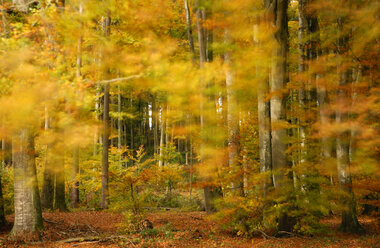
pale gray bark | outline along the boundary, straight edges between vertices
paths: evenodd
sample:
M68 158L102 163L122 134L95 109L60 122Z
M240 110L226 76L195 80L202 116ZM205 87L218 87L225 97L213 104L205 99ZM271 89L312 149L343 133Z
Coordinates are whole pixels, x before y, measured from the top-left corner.
M24 238L27 235L34 235L43 228L41 208L37 182L35 159L34 140L32 132L27 128L23 128L16 133L13 140L14 164L14 198L15 214L14 225L10 235L12 239Z

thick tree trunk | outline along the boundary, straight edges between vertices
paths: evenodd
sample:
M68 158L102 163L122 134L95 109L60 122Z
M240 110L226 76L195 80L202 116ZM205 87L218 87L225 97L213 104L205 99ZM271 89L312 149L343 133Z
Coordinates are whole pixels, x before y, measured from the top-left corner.
M351 138L351 130L344 130L338 134L336 142L337 164L339 186L345 193L342 200L343 205L342 216L342 221L339 229L344 232L358 233L363 232L363 230L358 221L356 211L356 203L353 191L350 167L350 156L349 149ZM338 65L339 81L339 88L337 96L339 107L336 112L336 123L339 125L348 121L348 115L347 111L342 110L345 105L348 104L351 99L347 92L347 87L351 78L351 70L346 68L342 64ZM343 62L343 57L346 53L348 49L348 35L343 33L345 18L341 16L338 20L338 28L339 36L337 44L338 44L338 55L341 63Z
M258 114L259 136L259 146L260 168L260 173L266 173L272 170L272 166L271 132L270 119L270 102L265 99L269 92L268 91L269 89L268 80L264 80L264 82L258 86ZM263 186L263 196L265 197L267 192L267 188L272 184L272 179L268 179L264 181Z
M271 136L272 158L273 182L275 188L281 193L285 184L285 175L287 163L285 154L286 148L285 140L286 136L286 130L284 126L286 122L285 109L285 101L282 92L284 90L287 80L287 71L288 29L287 10L288 4L288 0L264 0L267 16L269 21L275 29L273 34L272 55L272 63L269 83L271 95L270 106ZM278 231L292 231L292 222L286 213L282 213L279 217L278 224Z
M14 196L15 216L14 225L10 235L12 239L16 240L19 239L24 239L25 237L29 237L33 238L43 227L41 208L37 182L35 159L34 138L30 130L25 128L18 131L13 140L14 156Z
M275 187L280 188L284 178L284 170L286 166L286 159L285 154L286 146L284 142L286 137L286 129L280 126L286 121L285 116L285 102L281 92L284 88L287 80L286 68L287 54L287 40L288 36L287 29L287 10L288 0L273 0L271 4L273 8L271 13L272 17L272 21L276 28L274 35L274 40L272 54L272 64L270 80L269 82L270 86L270 90L273 95L270 100L271 131L272 159L272 168L274 172L273 181Z
M260 170L261 173L267 173L271 171L272 167L272 158L271 135L270 106L270 102L266 99L269 94L269 74L267 71L267 75L264 79L258 86L258 118L259 140L259 148ZM272 177L265 177L262 187L262 192L264 199L266 196L268 187L273 184ZM260 46L260 39L259 41L260 30L258 24L254 28L254 40L257 46ZM259 76L259 69L257 65L256 70L256 75Z

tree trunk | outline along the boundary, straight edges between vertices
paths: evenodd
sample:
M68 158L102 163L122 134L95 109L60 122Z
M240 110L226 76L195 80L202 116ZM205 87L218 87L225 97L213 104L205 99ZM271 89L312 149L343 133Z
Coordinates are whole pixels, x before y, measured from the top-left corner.
M109 116L109 90L110 84L106 83L104 86L104 97L103 120L103 138L102 161L102 179L101 202L101 207L104 209L108 208L108 197L109 193L108 182L109 177L108 172L109 163L108 159L109 139L110 132L109 121L110 123ZM105 37L109 37L110 27L110 17L108 16L103 19L102 27Z
M344 130L338 133L336 146L337 160L338 180L340 188L344 191L345 194L342 200L343 205L342 216L342 221L339 229L344 232L358 233L363 232L363 230L358 221L356 211L356 203L353 191L350 167L350 156L349 149L351 137L351 130ZM336 122L338 125L348 121L348 114L346 110L345 112L341 109L352 99L348 96L347 87L351 78L351 70L346 68L342 65L343 57L346 53L348 49L348 35L343 33L345 18L341 16L338 20L338 28L339 36L337 44L338 44L338 55L341 64L338 65L339 81L339 88L337 96L339 106L336 112Z
M80 145L76 144L74 145L73 154L72 179L73 183L71 189L71 200L72 206L73 208L77 208L79 204L79 183L78 179L79 167L79 146ZM76 77L79 82L81 76L82 58L82 36L80 35L77 42L77 48L76 69ZM80 4L79 7L79 15L82 15L83 9L82 4Z
M26 237L34 238L43 227L42 215L37 182L35 159L34 138L30 130L25 128L18 131L14 138L13 146L14 150L14 196L15 216L14 225L10 235L12 239L16 240L19 239L23 239Z
M196 15L196 20L198 35L199 53L200 57L199 62L201 71L204 67L205 62L206 63L208 59L207 52L207 30L202 26L206 20L206 11L204 6L202 6L201 2L204 3L200 0L195 1ZM210 213L215 211L214 201L218 193L216 189L210 185L210 178L203 178L205 183L204 190L204 200L205 208L206 212ZM200 109L200 129L202 134L205 127L205 120L204 111L205 113L204 104L202 99L203 95L201 91ZM205 145L205 141L203 140L200 147L200 161L204 162L205 158L204 153ZM202 91L205 86L204 78L201 78L201 85L200 87ZM204 137L201 138L204 139Z
M283 91L287 81L287 55L288 25L287 14L288 0L266 0L265 3L266 11L270 22L275 29L274 31L272 49L272 63L269 84L272 96L270 100L271 141L272 153L272 159L273 181L274 187L281 193L285 183L285 175L287 163L285 154L286 148L285 140L286 136L286 130L283 125L286 123L285 108L285 101L281 91ZM281 213L278 222L278 231L292 231L292 222L286 213Z
M43 177L43 185L41 195L41 204L43 209L48 209L52 210L53 209L54 197L54 185L55 173L53 167L52 169L51 152L51 145L47 145L46 153L45 156L46 156L45 161L45 165Z
M270 102L266 99L269 94L269 72L265 71L268 76L265 76L264 80L258 85L258 118L259 140L259 147L260 169L260 173L267 173L271 171L272 167L272 158L271 135ZM262 194L265 199L267 192L269 186L273 184L271 177L266 176L263 182L262 189ZM257 46L260 46L259 35L260 30L258 26L255 26L254 31L254 39ZM259 76L259 69L257 65L256 70L256 75Z
M122 104L121 93L120 84L118 84L118 118L117 122L118 138L118 143L117 148L118 146L119 160L119 166L121 166L122 154L121 155L122 137L122 123L121 112Z
M56 173L55 182L55 197L54 204L55 202L54 208L59 211L63 212L67 211L67 208L65 198L65 174L64 155L63 153L64 147L63 143L58 143L54 146L54 150L53 154L54 158L53 163L55 166Z
M79 170L79 146L77 145L75 145L73 151L73 159L72 176L72 180L73 182L71 190L71 198L72 206L73 208L77 208L79 204L79 182L78 178Z
M232 59L231 52L227 51L224 56L225 64L227 65L227 69L225 73L226 80L227 102L227 118L228 140L228 165L232 170L234 175L236 173L236 169L238 161L239 150L240 142L239 138L240 138L238 111L236 93L234 87L235 87L234 76L232 70ZM226 27L225 32L225 42L227 46L231 44L229 31ZM237 186L241 186L239 182L234 180L236 182L232 182L232 191L234 192Z
M104 88L104 103L103 124L103 137L102 170L102 180L101 201L101 207L105 209L108 207L108 166L109 168L108 160L109 138L109 84L107 83Z
M55 173L52 162L52 156L51 152L52 144L47 144L46 146L45 161L43 177L43 185L41 195L41 203L42 209L48 209L52 210L53 209L54 197L54 183ZM46 132L49 128L49 121L48 110L45 106L45 130Z
M269 82L270 86L270 90L273 95L270 100L271 131L272 159L272 168L274 172L273 181L275 187L280 188L284 178L284 171L286 164L286 160L285 153L286 147L284 140L286 137L286 129L280 126L286 121L285 116L285 102L280 92L284 89L287 79L286 69L287 53L287 39L288 35L287 30L287 12L288 0L273 0L270 5L271 12L268 14L272 15L272 21L276 28L274 35L274 40L272 54L272 64L270 80Z
M191 53L193 62L195 61L195 52L193 36L192 31L192 26L190 10L188 2L188 0L184 0L184 2L186 18L187 31L188 41L190 53Z

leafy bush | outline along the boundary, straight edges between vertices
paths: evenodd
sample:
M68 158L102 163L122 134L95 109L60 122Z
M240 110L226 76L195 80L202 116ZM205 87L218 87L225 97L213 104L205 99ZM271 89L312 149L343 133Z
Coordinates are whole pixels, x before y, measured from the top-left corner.
M0 167L0 172L1 180L4 205L4 210L6 215L11 214L13 213L14 209L14 203L13 182L13 168L12 166L9 166L5 167Z

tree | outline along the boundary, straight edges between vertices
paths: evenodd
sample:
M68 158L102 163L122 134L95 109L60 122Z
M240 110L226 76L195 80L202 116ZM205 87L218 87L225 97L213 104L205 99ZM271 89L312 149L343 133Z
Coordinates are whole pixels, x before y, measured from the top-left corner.
M43 227L42 215L37 182L35 162L34 136L32 132L29 128L25 127L17 131L13 139L14 155L14 190L15 212L15 219L13 228L10 235L13 239L17 239L27 237L34 237Z
M356 211L356 203L352 187L352 181L350 169L350 150L349 152L351 136L351 130L343 130L338 133L336 144L338 180L339 185L344 192L343 201L342 220L340 230L347 232L358 233L363 231L363 230L358 221ZM338 64L339 87L337 96L340 109L337 109L336 114L336 121L338 125L348 121L348 113L341 108L351 100L350 96L347 93L347 86L348 88L352 77L351 73L352 73L351 69L347 69L343 67L343 56L347 53L349 44L348 42L349 36L344 31L345 21L346 17L340 16L337 21L339 34L337 43L338 45L338 55L340 58L340 64Z
M285 155L286 145L285 143L286 133L285 98L283 97L282 93L287 81L287 62L288 40L288 21L287 16L288 0L265 0L265 6L268 17L268 21L272 24L275 29L273 35L272 60L269 84L271 96L270 101L271 140L272 156L273 184L276 189L281 192L285 184L285 171L287 164ZM278 225L278 230L283 231L291 231L292 227L287 213L282 213L279 218Z
M226 81L227 103L228 108L227 112L228 146L228 165L232 168L232 172L237 169L233 167L237 167L238 161L240 142L239 138L240 134L239 127L239 115L238 104L236 94L236 85L233 70L232 51L226 51L224 57L225 63L227 67L226 72ZM231 45L231 40L229 28L225 28L225 41L227 45ZM233 192L240 186L238 182L232 184ZM241 186L241 190L244 188Z
M108 197L109 193L108 184L109 177L108 173L109 163L108 159L109 139L110 132L109 115L109 106L110 96L109 92L110 84L108 81L104 86L104 97L103 120L103 139L102 162L102 182L101 203L101 207L105 209L108 207ZM102 23L102 29L105 37L108 37L110 33L110 21L111 21L109 16L104 16Z

